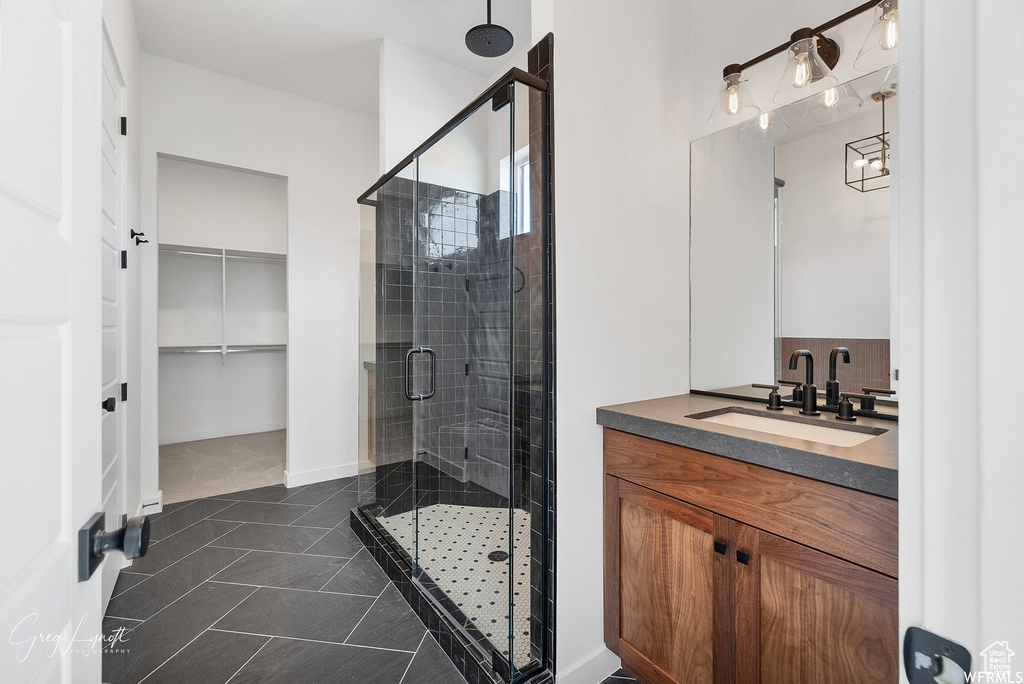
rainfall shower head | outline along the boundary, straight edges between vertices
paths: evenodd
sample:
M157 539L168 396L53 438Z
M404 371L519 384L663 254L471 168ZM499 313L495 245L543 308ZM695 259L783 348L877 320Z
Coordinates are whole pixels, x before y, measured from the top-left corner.
M514 41L513 35L508 29L491 23L491 1L487 0L487 23L476 26L467 32L465 40L467 47L475 54L486 57L496 57L507 53L512 48Z

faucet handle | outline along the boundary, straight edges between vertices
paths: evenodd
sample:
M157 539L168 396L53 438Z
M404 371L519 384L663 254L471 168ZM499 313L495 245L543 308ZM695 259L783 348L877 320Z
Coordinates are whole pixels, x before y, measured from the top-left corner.
M867 412L875 412L875 403L876 396L869 394L850 393L842 392L841 396L845 398L857 398L860 402L860 410Z
M875 388L866 388L862 388L863 393L868 395L872 394L883 395L891 396L896 394L895 390Z
M796 381L789 381L780 379L776 381L780 385L785 385L794 387L791 398L794 402L801 402L803 397L803 383Z
M781 395L778 393L779 385L759 384L751 384L752 388L769 389L771 390L768 396L767 410L782 410Z

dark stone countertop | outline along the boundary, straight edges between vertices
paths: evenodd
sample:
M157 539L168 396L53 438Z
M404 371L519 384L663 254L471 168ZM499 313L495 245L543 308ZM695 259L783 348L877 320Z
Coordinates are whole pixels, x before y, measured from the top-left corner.
M597 408L597 422L605 427L765 467L894 499L898 499L898 422L860 417L852 425L886 431L856 446L842 447L698 420L686 416L732 407L773 417L781 414L828 427L842 427L847 424L836 425L834 414L825 413L815 418L800 416L799 409L787 407L781 412L768 412L762 403L693 394L686 394Z

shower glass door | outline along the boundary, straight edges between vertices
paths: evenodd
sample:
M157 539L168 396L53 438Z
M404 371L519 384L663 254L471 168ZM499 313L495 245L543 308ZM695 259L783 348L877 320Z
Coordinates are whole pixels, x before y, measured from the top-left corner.
M517 516L510 506L512 484L511 337L510 287L514 241L510 240L512 220L512 104L508 102L496 109L488 102L418 158L416 193L416 258L413 265L413 349L411 372L413 407L413 430L416 497L415 526L415 577L442 600L448 610L484 648L510 661L515 650L515 608L509 603L516 570L525 558L516 549L529 546L530 527L521 510ZM529 601L520 619L522 630L529 631Z
M373 215L363 217L372 234L364 236L364 264L373 266L372 298L362 297L366 392L359 508L408 563L414 579L465 638L480 660L508 682L540 665L552 634L546 627L548 485L550 477L548 454L547 302L547 240L543 223L542 121L537 119L542 93L515 82L488 100L381 186L372 199ZM363 276L363 293L371 292L368 276Z

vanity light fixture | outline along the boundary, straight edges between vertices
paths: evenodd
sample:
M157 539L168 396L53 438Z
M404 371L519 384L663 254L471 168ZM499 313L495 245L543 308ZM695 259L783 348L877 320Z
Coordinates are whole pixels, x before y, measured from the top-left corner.
M843 83L823 91L820 95L809 100L802 115L804 121L817 124L828 124L837 122L850 116L858 111L863 105L863 101L854 88L847 83Z
M782 115L781 110L773 110L761 114L743 125L740 130L739 139L744 142L751 143L759 143L773 141L783 135L790 129Z
M739 123L756 116L760 113L760 109L754 102L742 78L742 70L739 64L733 64L726 67L723 71L723 79L722 88L708 121L709 125L714 126L727 122Z
M847 164L846 177L846 185L860 192L868 192L890 187L890 180L891 150L889 133L886 129L885 118L885 101L896 95L896 85L893 84L891 89L874 93L871 99L881 104L882 129L880 134L847 143L845 147Z
M775 104L784 105L835 87L838 81L832 73L840 58L840 48L836 42L826 36L825 32L834 29L850 19L871 10L875 10L876 18L855 63L858 69L872 71L896 60L893 51L898 43L897 0L869 0L865 3L814 28L803 28L794 32L788 41L744 63L730 65L723 70L723 87L709 120L709 125L716 126L729 121L738 123L757 115L760 110L753 102L740 78L741 74L753 66L788 51L790 58L773 100Z
M897 0L881 0L874 9L874 21L855 61L854 65L858 70L870 72L886 66L894 61L892 52L897 48L899 37Z

